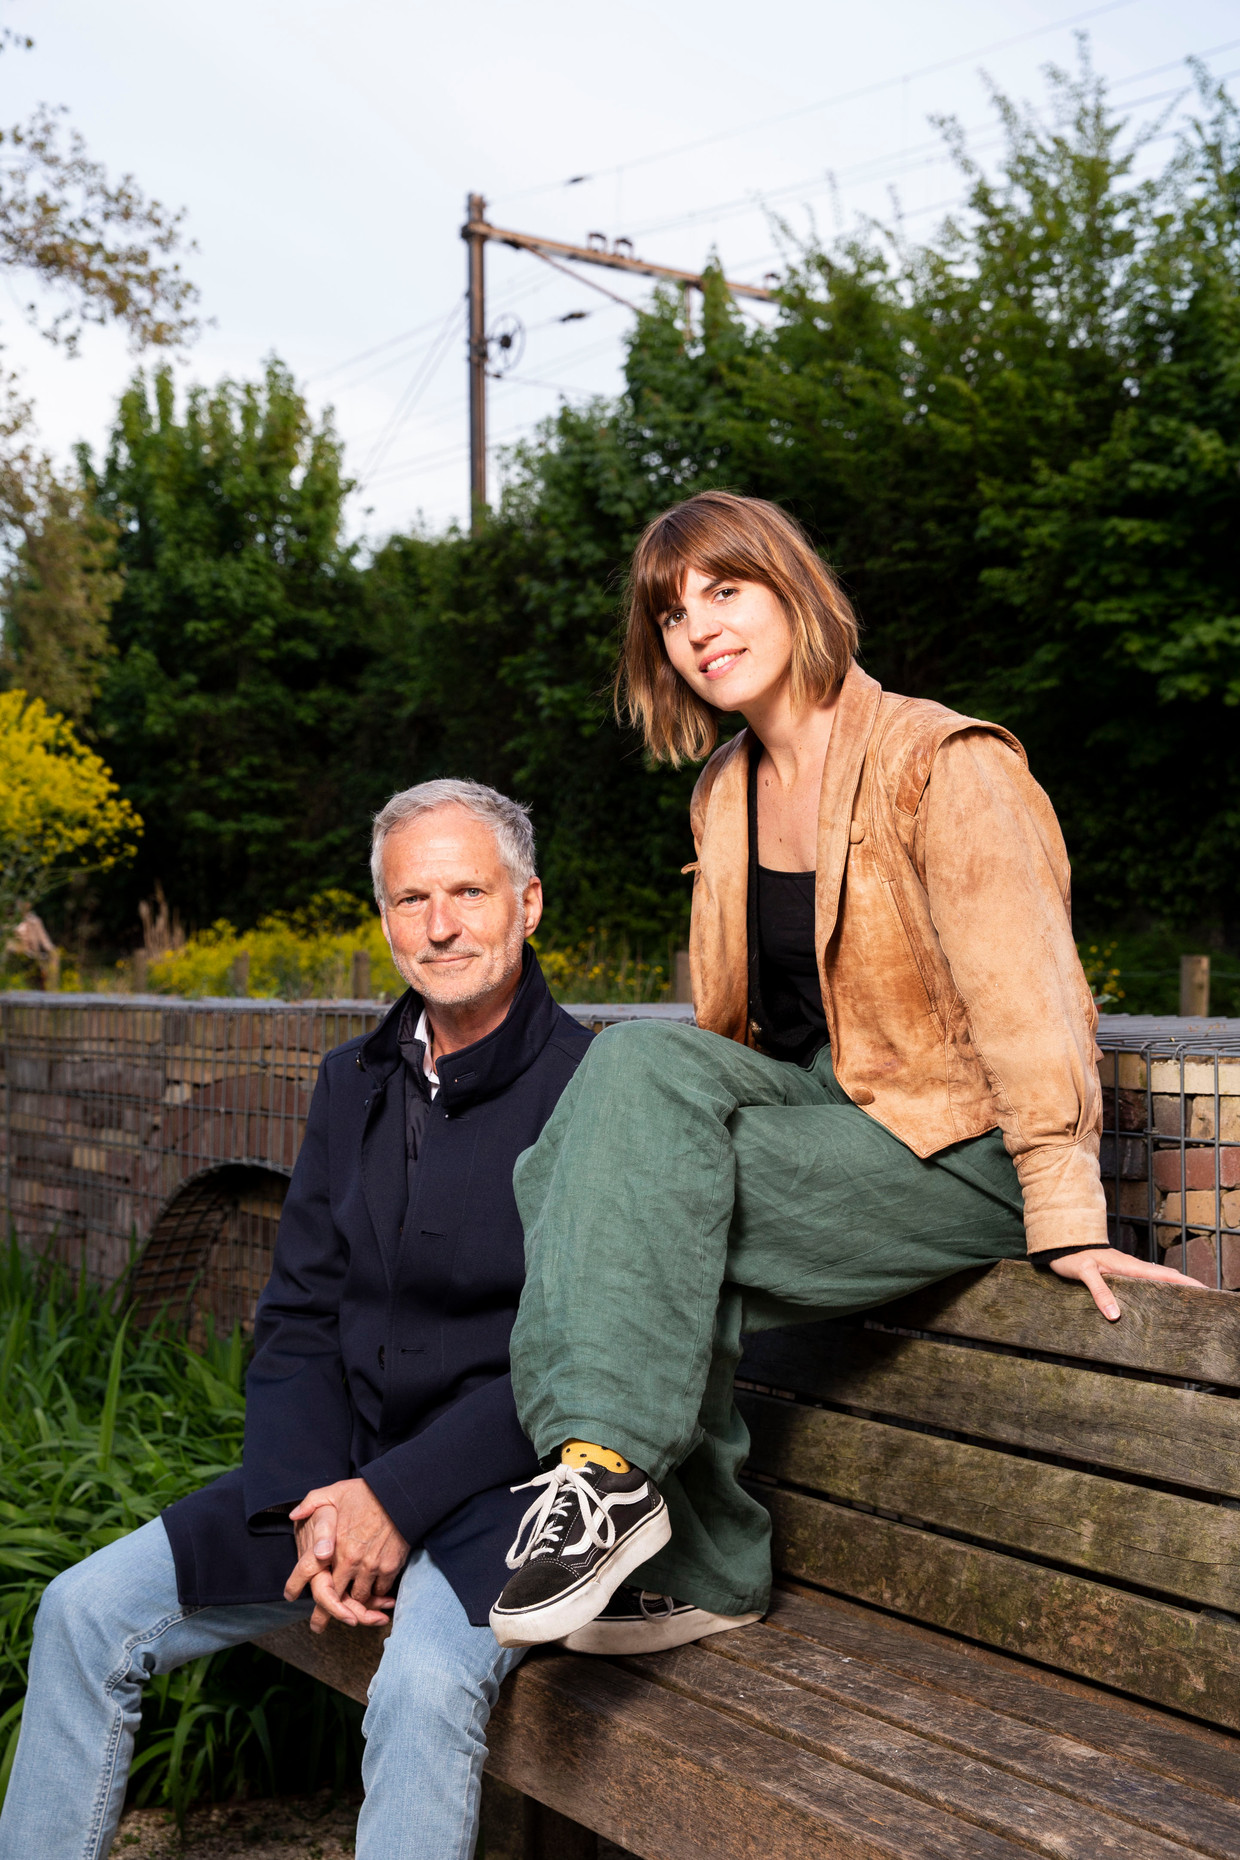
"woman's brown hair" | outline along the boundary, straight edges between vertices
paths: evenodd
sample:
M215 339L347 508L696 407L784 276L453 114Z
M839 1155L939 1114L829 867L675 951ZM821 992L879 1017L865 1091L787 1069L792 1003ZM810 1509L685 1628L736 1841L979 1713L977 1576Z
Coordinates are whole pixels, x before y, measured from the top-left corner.
M792 629L791 696L796 706L822 701L844 677L857 647L858 625L846 595L797 522L772 502L721 491L705 491L667 510L647 526L634 551L627 584L627 619L616 682L616 706L640 729L654 758L675 764L707 755L717 740L719 712L698 695L672 667L663 644L661 618L679 604L689 567L714 579L733 578L766 586L780 600Z

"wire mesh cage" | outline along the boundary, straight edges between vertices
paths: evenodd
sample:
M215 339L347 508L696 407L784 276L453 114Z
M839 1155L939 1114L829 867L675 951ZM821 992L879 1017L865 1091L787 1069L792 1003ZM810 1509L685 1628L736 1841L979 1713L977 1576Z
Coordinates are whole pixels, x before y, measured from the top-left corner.
M1101 1160L1113 1244L1132 1254L1178 1267L1213 1288L1240 1289L1240 1020L1191 1020L1169 1017L1106 1016L1099 1027L1104 1114Z

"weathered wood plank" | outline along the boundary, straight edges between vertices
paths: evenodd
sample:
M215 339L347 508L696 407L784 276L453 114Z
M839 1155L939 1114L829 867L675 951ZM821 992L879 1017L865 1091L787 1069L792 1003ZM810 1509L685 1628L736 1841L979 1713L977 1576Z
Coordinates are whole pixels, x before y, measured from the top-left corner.
M1224 1495L1240 1496L1240 1400L1014 1356L839 1325L814 1325L764 1333L752 1338L738 1374L818 1400L843 1403L880 1413Z
M982 1758L953 1749L873 1713L857 1709L747 1661L741 1671L706 1648L689 1646L659 1657L626 1659L618 1664L695 1701L738 1718L758 1732L770 1732L823 1759L907 1792L911 1797L1001 1836L1012 1835L1048 1860L1093 1860L1100 1854L1135 1860L1184 1860L1187 1852L1234 1860L1240 1858L1240 1830L1230 1830L1224 1844L1207 1847L1163 1835L1000 1768Z
M1094 1752L1122 1758L1160 1778L1236 1802L1240 1800L1240 1739L1231 1733L1187 1722L1155 1707L1115 1697L1086 1682L1035 1668L1002 1652L953 1639L938 1630L900 1620L859 1603L780 1587L775 1590L766 1621L785 1633L867 1665L925 1685L935 1693L979 1703L1002 1716L1064 1736ZM731 1652L745 1630L711 1639L712 1650Z
M323 1635L312 1634L307 1622L300 1622L256 1638L255 1644L364 1705L367 1701L367 1688L378 1666L384 1643L390 1630L386 1627L348 1629L336 1622L330 1622Z
M853 1416L747 1394L738 1401L752 1433L751 1468L838 1499L872 1506L1002 1546L1240 1614L1240 1511Z
M875 1311L872 1316L898 1326L987 1340L1064 1356L1137 1368L1171 1377L1240 1388L1240 1302L1234 1294L1120 1280L1114 1285L1123 1315L1115 1324L1102 1319L1085 1287L1039 1272L1023 1261L1001 1261L992 1267L960 1275Z
M733 1708L745 1716L759 1709L751 1685L752 1673L775 1678L857 1712L873 1715L898 1729L1086 1806L1092 1814L1134 1823L1170 1841L1227 1860L1240 1856L1240 1799L1229 1803L1097 1747L1084 1747L1062 1731L1039 1728L971 1700L946 1696L940 1688L900 1677L855 1655L844 1655L774 1627L761 1625L712 1638L705 1645L713 1656L731 1661L740 1671L722 1686L740 1701ZM662 1681L693 1689L695 1676L678 1654L668 1657L671 1672ZM718 1682L700 1696L717 1703ZM1008 1804L996 1788L991 1800ZM1054 1823L1039 1816L1044 1831Z
M643 1860L891 1860L1018 1860L1029 1848L937 1810L906 1794L626 1672L607 1661L560 1655L529 1658L512 1676L491 1719L489 1768L504 1780L567 1815L584 1820Z
M752 1490L772 1512L776 1569L795 1579L809 1581L909 1617L1235 1730L1240 1730L1240 1626L1108 1587L1102 1584L790 1491L755 1485Z
M666 1696L604 1663L572 1655L534 1658L506 1686L489 1728L488 1773L567 1819L604 1834L644 1860L765 1860L810 1860L811 1856L839 1856L839 1860L912 1860L923 1853L938 1860L960 1860L975 1853L948 1821L912 1812L910 1845L897 1836L907 1814L903 1798L888 1790L873 1799L859 1777L840 1783L832 1769L803 1754L791 1768L738 1760L739 1728L729 1727L722 1748L713 1714L669 1710ZM317 1637L303 1622L262 1637L258 1645L363 1702L387 1631L330 1627ZM720 1805L721 1771L733 1775L735 1799L726 1814ZM1006 1844L975 1850L987 1860L1016 1860L1017 1851ZM542 1823L525 1810L521 1838L538 1842ZM836 1804L826 1821L815 1806L820 1792ZM875 1821L893 1832L870 1842L867 1831ZM566 1685L564 1671L582 1668L581 1684ZM546 1697L547 1675L558 1676L553 1702ZM711 1814L703 1816L703 1796L695 1788L709 1792ZM791 1747L769 1738L781 1760ZM717 1812L731 1824L724 1830L715 1819Z

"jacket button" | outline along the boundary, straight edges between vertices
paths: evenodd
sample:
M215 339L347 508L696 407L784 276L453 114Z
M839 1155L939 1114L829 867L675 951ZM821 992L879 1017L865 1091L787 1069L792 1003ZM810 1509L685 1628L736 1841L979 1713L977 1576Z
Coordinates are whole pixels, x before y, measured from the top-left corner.
M855 821L850 824L849 836L850 842L854 844L861 843L866 837L866 827L860 823Z
M851 1094L853 1102L859 1106L873 1104L875 1097L874 1091L864 1087L859 1087Z
M381 1344L378 1349L378 1365L382 1371L385 1367L385 1346Z

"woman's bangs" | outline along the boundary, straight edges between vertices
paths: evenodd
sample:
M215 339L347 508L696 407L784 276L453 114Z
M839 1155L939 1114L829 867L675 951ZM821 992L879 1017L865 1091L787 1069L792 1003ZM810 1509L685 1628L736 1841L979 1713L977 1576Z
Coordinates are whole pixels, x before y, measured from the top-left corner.
M713 582L728 579L770 583L769 570L754 560L739 537L721 535L719 522L675 523L676 513L650 537L637 571L642 603L649 618L657 624L663 615L681 603L686 575L692 568Z

